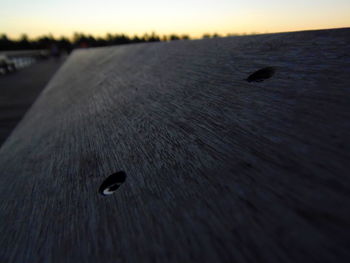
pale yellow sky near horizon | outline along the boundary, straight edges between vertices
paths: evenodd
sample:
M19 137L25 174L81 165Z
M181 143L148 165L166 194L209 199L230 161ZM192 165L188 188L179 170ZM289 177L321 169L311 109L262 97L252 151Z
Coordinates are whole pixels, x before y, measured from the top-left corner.
M217 33L224 35L231 33L266 33L315 29L350 27L350 0L344 0L296 0L292 1L274 0L259 1L255 0L186 0L171 1L151 0L146 1L136 0L123 1L113 0L36 0L29 1L20 0L0 0L0 34L5 33L8 37L17 38L24 32L32 38L43 35L52 34L56 37L63 35L69 37L75 32L79 32L103 37L106 33L124 33L130 35L149 33L154 32L160 35L179 34L188 34L193 37L198 37L205 33Z

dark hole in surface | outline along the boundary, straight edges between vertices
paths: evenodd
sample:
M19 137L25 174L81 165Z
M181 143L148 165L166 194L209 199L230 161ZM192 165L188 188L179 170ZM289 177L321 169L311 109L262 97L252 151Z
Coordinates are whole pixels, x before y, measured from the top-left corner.
M113 194L120 186L121 184L125 182L126 177L126 173L122 171L120 171L109 176L101 185L99 189L99 193L105 196Z
M251 74L246 80L246 81L251 82L260 82L270 78L273 76L276 70L274 67L265 67Z

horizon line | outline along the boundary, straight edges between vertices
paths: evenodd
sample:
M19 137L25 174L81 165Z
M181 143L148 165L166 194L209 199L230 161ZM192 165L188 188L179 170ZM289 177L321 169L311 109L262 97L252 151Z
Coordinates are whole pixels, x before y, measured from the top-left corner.
M54 39L60 39L65 38L70 40L74 38L74 35L78 34L86 36L91 36L95 38L103 38L110 34L111 35L123 35L129 37L141 37L150 36L154 35L160 37L167 37L173 35L180 36L187 36L191 39L200 39L207 35L211 36L216 35L219 37L240 36L251 35L274 34L285 33L299 32L310 31L333 30L340 29L345 29L350 28L350 26L344 26L346 27L340 26L342 27L320 28L314 28L298 30L275 31L271 32L268 31L264 32L259 32L255 31L249 32L230 32L222 34L215 32L209 33L211 32L204 32L201 34L174 33L163 34L159 34L155 31L145 32L141 34L130 33L118 32L113 33L111 32L107 32L103 34L86 33L78 30L71 33L69 37L67 34L55 34L51 32L40 34L36 36L32 36L28 33L22 33L14 37L9 35L9 33L4 32L0 32L0 36L5 36L11 40L20 40L24 35L30 40L34 40L39 39L43 37L50 37Z

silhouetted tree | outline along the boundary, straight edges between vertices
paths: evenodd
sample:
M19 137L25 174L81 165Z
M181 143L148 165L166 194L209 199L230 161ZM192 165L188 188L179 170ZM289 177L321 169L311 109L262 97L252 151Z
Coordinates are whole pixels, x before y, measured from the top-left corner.
M70 53L71 52L73 48L71 43L67 38L63 37L61 37L57 42L59 49L64 50L68 53Z
M112 42L113 45L117 45L126 44L130 43L130 40L126 35L122 34L118 34L114 36Z
M14 47L14 42L9 39L6 34L1 34L0 39L0 50L9 50Z
M92 39L82 33L76 32L73 34L73 45L76 47L85 48L90 46L89 44L91 43L88 41Z
M132 44L133 43L140 43L144 41L136 35L131 39Z
M50 36L44 36L37 39L35 43L35 47L38 49L49 49L55 42L55 40L52 35L48 35Z
M173 34L172 35L171 34L169 38L171 41L178 40L180 39L180 37L174 34Z
M210 34L206 33L204 34L203 34L202 38L210 38L212 36Z
M30 49L32 48L31 43L30 43L27 35L26 34L22 34L18 43L18 49Z
M21 35L20 39L16 40L8 38L6 34L0 34L0 50L8 50L31 49L50 49L53 47L57 47L62 51L64 50L69 53L73 48L92 47L101 47L105 46L126 44L146 42L168 41L179 40L185 40L190 39L190 36L185 34L179 36L175 34L159 36L154 32L140 36L134 35L132 38L124 34L113 34L109 33L104 37L99 37L97 38L91 35L87 35L79 32L75 32L71 39L62 36L61 38L55 39L51 34L42 36L32 40L25 34ZM210 34L204 34L202 38L219 37L216 33L211 36Z
M165 41L163 42L169 41L169 37L165 35L164 34L161 38L161 41Z
M159 42L160 41L160 37L159 36L154 33L156 32L151 32L153 33L149 36L148 41L149 42Z

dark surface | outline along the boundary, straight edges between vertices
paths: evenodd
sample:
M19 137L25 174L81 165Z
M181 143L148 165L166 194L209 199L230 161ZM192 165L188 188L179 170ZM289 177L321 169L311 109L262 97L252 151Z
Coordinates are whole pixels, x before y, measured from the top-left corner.
M61 68L0 150L0 262L210 262L350 262L349 202L350 84L350 29L342 30L309 32L121 46L76 51ZM109 175L122 170L126 172L127 180L112 196L102 196L97 192L101 184ZM249 83L244 80L252 71L268 66L278 67L278 71L272 78L260 83Z
M48 60L40 61L37 63L13 73L4 75L0 75L0 146L5 140L18 123L43 89L50 79L64 61L63 60Z
M251 74L246 80L249 82L261 82L272 77L274 74L276 70L274 67L266 67L264 68L259 70Z

